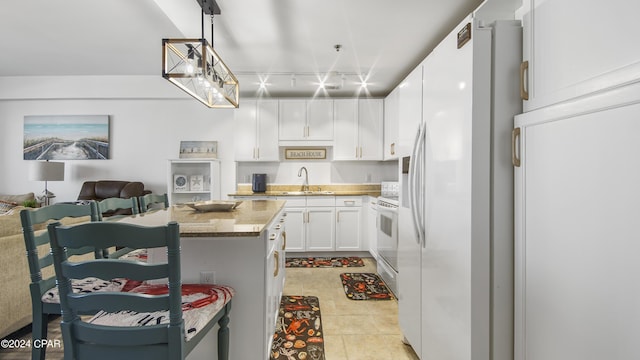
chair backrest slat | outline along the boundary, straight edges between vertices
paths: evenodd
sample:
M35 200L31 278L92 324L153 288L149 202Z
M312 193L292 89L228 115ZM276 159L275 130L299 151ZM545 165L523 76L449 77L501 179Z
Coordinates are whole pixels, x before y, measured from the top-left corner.
M79 330L78 334L78 340L89 343L113 346L133 346L148 343L155 344L166 343L168 339L166 328L151 325L147 326L133 327L128 327L120 331L113 331L112 327L106 328L103 326L82 322L78 322L76 325ZM140 359L145 359L148 357L140 357ZM140 341L139 337L145 337Z
M144 281L148 280L165 278L169 276L168 264L148 264L125 260L118 262L106 260L85 261L74 263L64 263L62 267L64 276L74 279L80 279L88 277L96 277L102 279L124 278L132 280Z
M88 312L95 312L102 310L109 312L127 311L144 312L152 312L166 310L169 308L169 298L168 294L162 295L151 295L128 292L92 292L84 294L70 294L67 298L69 306L77 311Z
M92 359L99 360L103 359L108 360L121 358L123 353L127 353L128 358L135 359L152 359L156 360L169 359L166 346L158 345L146 345L144 348L140 347L133 347L136 345L143 345L141 344L125 345L115 342L114 344L106 345L97 345L93 344L89 345L81 344L78 345L78 359L90 358ZM96 358L96 353L100 354L99 358ZM135 336L132 338L139 338L139 336Z
M60 246L70 248L75 248L87 246L94 246L100 248L109 248L114 246L121 247L127 247L135 249L153 248L166 246L168 228L163 226L155 227L148 227L130 224L113 222L93 222L76 226L61 226L65 231L65 236L58 239Z

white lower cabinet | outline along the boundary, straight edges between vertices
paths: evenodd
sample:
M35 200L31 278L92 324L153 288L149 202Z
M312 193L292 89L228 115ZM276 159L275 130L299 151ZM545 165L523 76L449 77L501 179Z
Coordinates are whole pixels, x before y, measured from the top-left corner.
M305 251L305 225L306 207L285 207L287 233L286 246L286 251L296 252Z
M335 197L331 196L311 196L306 199L307 204L306 213L306 229L305 233L306 237L306 251L331 251L335 250Z
M286 238L283 242L287 252L340 251L367 251L371 249L375 250L376 227L375 222L376 213L375 206L371 211L368 201L365 208L370 209L366 213L363 209L363 196L285 196L276 199L287 201L284 211L284 218L283 222L286 228ZM233 196L235 200L275 199L277 197Z
M640 169L637 165L637 156L640 152L639 134L640 130L640 82L516 116L515 125L520 134L519 162L515 172L515 360L567 359L595 360L608 358L625 359L639 358L637 348L640 291L638 254L640 250L637 221L640 217Z
M352 250L356 251L363 250L362 237L362 197L338 197L336 200L336 237L335 250Z
M286 237L285 226L285 215L281 214L271 225L267 231L267 254L265 264L265 312L266 316L265 327L266 346L265 353L270 354L271 345L276 327L276 323L279 312L280 302L284 286L285 276L285 249L284 242Z
M376 197L367 197L367 203L364 207L366 214L366 221L364 221L363 242L368 248L362 250L368 250L372 257L377 260L378 256L377 249L377 212Z
M306 210L307 219L306 224L306 251L331 251L335 250L335 207L308 207Z

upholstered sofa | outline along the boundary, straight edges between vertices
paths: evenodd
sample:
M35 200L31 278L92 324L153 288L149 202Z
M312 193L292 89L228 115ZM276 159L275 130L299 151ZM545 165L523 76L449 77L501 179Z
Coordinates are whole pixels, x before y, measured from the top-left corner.
M0 213L0 272L0 301L0 339L31 323L32 319L31 304L29 289L30 278L26 255L25 244L23 239L21 222L19 213L24 207L20 205L26 200L34 200L34 193L30 193L22 195L14 196L0 195L0 200L5 204L17 204L10 209L4 208L5 212ZM90 221L89 217L77 219L65 219L62 223L72 223L82 221ZM42 253L49 252L48 246L43 246ZM36 229L44 232L44 225Z
M78 200L91 200L100 201L105 199L114 197L125 198L138 197L150 193L150 191L144 189L144 184L141 182L135 182L112 180L101 180L97 181L88 181L84 182L78 196ZM131 215L131 210L120 209L110 215Z
M26 208L20 205L26 200L34 200L34 193L30 193L22 195L0 195L0 201L4 204L15 204L11 209L4 208L0 215L0 290L0 339L31 323L32 319L31 301L29 289L30 279L29 268L27 263L26 252L20 217L20 211ZM66 224L90 221L90 217L74 219L68 218L61 220ZM47 253L50 248L44 244L38 252ZM35 231L45 231L45 225L37 226ZM54 275L46 273L42 276Z

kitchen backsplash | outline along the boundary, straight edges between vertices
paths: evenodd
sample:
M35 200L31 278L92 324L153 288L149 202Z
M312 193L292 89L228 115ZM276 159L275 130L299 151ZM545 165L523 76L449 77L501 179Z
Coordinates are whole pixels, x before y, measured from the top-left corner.
M267 184L285 184L302 185L304 177L297 176L299 170L303 165L308 170L309 184L379 184L383 181L398 181L398 165L397 161L377 162L360 162L350 161L344 162L289 161L285 162L243 162L237 163L237 183L251 183L251 174L256 173L267 173Z

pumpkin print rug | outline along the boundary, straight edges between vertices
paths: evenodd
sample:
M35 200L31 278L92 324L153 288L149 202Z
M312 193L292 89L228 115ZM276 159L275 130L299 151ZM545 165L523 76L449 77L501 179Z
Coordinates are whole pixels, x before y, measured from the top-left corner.
M383 280L376 273L342 273L340 275L345 293L348 298L354 300L389 300L394 298L392 293L385 284Z
M360 267L364 266L363 260L359 257L300 257L298 258L287 258L285 265L286 267L297 268L307 268L330 267Z
M325 360L324 347L323 332L318 298L313 296L291 296L283 295L281 300L275 333L270 351L270 360Z

